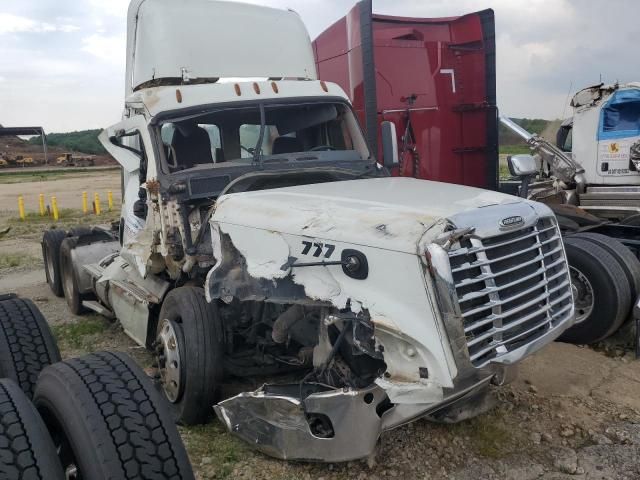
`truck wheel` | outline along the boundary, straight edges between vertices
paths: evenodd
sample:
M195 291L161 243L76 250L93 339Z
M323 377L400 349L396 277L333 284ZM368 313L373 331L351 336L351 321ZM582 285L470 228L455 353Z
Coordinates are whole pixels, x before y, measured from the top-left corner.
M27 397L13 381L8 379L0 379L0 477L4 480L24 480L28 479L39 480L61 480L65 478L53 443L45 426L38 413Z
M62 279L60 269L60 249L62 242L66 236L66 231L58 229L51 229L44 232L42 243L43 260L45 267L45 273L47 282L54 294L59 297L63 297Z
M160 384L167 399L176 422L186 425L191 425L204 422L213 412L212 407L217 399L223 374L222 365L222 333L217 306L206 301L203 288L184 286L172 290L166 297L161 308L154 345L160 376Z
M588 241L601 247L614 257L622 268L629 283L631 288L631 298L636 299L640 293L640 261L626 246L616 239L600 234L587 232L583 232L571 236L570 238L579 238Z
M43 371L37 384L34 402L52 437L63 467L69 478L78 478L95 480L128 479L152 480L159 479L195 479L183 444L165 402L155 389L151 381L128 355L121 353L99 352L52 365Z
M76 237L68 237L64 239L60 248L60 263L62 283L65 298L70 309L73 314L78 315L82 314L86 310L82 305L82 297L79 291L77 277L73 264L71 252L77 243Z
M48 324L34 303L27 299L14 298L0 302L0 378L8 378L16 382L29 398L32 397L37 379L42 369L52 363L60 361L60 354Z
M631 306L631 297L630 286L626 279L624 272L614 257L601 247L595 244L582 239L568 237L564 240L570 271L576 311L576 320L573 326L562 334L561 341L577 344L590 344L606 338L613 333L622 325Z

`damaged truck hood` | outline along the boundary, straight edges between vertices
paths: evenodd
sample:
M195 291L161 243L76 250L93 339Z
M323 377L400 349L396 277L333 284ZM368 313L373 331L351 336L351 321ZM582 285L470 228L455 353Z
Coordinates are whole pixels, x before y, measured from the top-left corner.
M414 254L423 235L434 224L460 212L500 204L526 202L516 197L471 187L407 178L377 178L315 184L225 195L219 199L213 221L292 235L296 235L374 247Z

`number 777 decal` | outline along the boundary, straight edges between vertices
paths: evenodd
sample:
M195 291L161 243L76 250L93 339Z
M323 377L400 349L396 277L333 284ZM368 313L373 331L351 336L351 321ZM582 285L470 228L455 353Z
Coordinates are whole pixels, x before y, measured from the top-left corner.
M325 258L329 259L335 250L335 245L331 244L307 241L302 240L303 248L301 254L306 256L312 252L313 257L321 257L323 250L325 250L324 257Z

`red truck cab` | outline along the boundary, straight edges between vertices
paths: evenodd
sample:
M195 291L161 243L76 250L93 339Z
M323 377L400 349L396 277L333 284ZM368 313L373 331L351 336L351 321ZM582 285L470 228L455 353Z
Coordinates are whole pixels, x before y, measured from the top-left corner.
M313 44L319 78L339 84L348 94L360 119L366 127L368 142L381 159L380 136L380 122L389 120L395 124L400 152L400 165L393 174L494 189L498 188L498 149L495 65L495 28L493 10L485 10L458 17L438 18L409 18L372 14L371 0L364 0L355 5L349 13L320 34Z

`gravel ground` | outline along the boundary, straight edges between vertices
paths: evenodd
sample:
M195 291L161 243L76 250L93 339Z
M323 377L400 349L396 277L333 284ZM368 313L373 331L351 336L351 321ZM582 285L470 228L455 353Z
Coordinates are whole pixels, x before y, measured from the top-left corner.
M468 480L491 479L639 479L640 473L640 370L631 353L619 348L594 349L554 343L522 363L518 380L509 386L495 389L496 406L490 413L456 425L438 425L421 420L383 435L376 455L368 460L338 464L309 464L284 462L265 457L229 435L216 419L204 426L180 430L199 478L290 479L453 479ZM0 254L21 252L25 255L22 264L0 270L0 292L12 291L35 300L53 327L64 357L105 349L124 351L132 355L146 368L151 363L148 354L126 337L119 326L94 315L77 317L69 313L64 300L53 296L46 285L39 255L39 234L45 224L11 233L0 240ZM0 232L4 229L0 217Z

